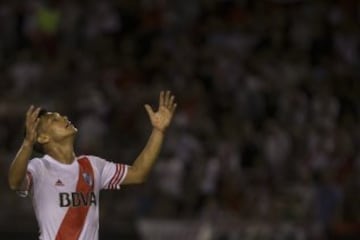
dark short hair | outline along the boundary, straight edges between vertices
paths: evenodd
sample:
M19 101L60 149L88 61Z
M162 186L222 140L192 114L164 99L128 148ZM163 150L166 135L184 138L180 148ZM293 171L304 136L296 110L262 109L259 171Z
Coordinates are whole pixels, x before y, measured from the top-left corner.
M40 143L36 141L33 147L33 149L36 155L37 154L41 154L41 155L45 154L42 144L40 144ZM49 112L47 110L42 108L39 112L38 116L36 117L39 118L44 115Z

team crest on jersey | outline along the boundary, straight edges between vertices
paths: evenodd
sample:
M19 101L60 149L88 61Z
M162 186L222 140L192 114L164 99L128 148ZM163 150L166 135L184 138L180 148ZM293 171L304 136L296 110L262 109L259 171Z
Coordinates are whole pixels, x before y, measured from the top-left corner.
M94 185L93 184L93 180L90 174L89 174L85 172L82 174L82 175L85 182L90 186Z

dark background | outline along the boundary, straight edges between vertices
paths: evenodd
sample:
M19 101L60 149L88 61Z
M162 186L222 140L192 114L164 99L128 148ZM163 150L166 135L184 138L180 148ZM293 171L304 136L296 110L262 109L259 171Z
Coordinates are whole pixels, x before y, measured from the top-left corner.
M125 186L118 192L103 192L101 199L100 239L256 239L360 239L360 156L358 151L360 142L359 113L359 36L360 2L355 0L165 0L77 1L68 0L46 1L0 1L0 207L0 239L36 239L37 226L29 199L21 199L7 188L7 170L23 138L24 114L31 103L67 115L78 128L77 154L94 154L115 162L132 163L145 144L152 128L143 106L146 102L156 106L160 90L171 89L176 95L179 106L159 159L147 183L140 186Z

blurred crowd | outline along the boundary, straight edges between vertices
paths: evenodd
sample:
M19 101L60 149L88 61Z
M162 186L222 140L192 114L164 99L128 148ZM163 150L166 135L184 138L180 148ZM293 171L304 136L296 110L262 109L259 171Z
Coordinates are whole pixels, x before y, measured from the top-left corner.
M19 199L8 190L6 183L7 169L23 138L24 113L31 103L67 115L78 128L77 153L98 155L112 161L131 164L146 142L151 130L151 126L143 106L146 102L156 106L160 90L169 89L176 95L179 106L159 159L147 182L141 186L123 187L121 192L104 192L101 201L101 229L136 234L136 223L142 219L195 219L210 225L215 229L206 239L337 239L360 239L360 156L358 151L360 140L359 114L360 70L360 2L355 0L152 0L88 0L0 1L0 152L1 156L0 223L2 231L13 228L9 218L21 219L27 231L36 231L31 205L28 200Z

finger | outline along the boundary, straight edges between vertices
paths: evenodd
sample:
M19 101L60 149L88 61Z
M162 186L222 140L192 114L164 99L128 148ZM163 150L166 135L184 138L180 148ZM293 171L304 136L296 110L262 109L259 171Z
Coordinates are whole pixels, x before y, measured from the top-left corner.
M38 134L38 128L40 120L41 119L36 119L35 123L28 128L27 131L28 135L32 138L36 138Z
M171 110L170 110L172 114L174 113L177 107L177 103L174 103L171 108Z
M30 124L34 124L35 121L38 117L38 115L41 109L40 108L36 108L31 114L28 118L28 120Z
M168 105L169 105L169 107L170 109L173 105L175 97L174 95L171 95Z
M35 121L34 126L33 127L36 132L37 130L40 122L40 118L37 118Z
M170 92L171 91L167 90L165 96L164 106L168 108L169 104L170 96Z
M160 92L159 101L159 108L164 105L164 91L162 91Z
M37 119L40 111L41 111L41 108L39 107L37 108L33 111L32 116L33 119Z
M28 124L29 126L31 122L31 116L34 109L34 107L35 106L31 105L28 110L26 114L25 122L28 128Z
M27 126L28 130L32 132L36 132L37 129L39 124L40 119L36 119L33 123L28 123Z
M26 120L26 124L27 128L32 128L33 124L34 125L40 110L38 107L37 109L33 111L30 115L27 116Z
M151 106L147 104L146 103L145 108L146 110L150 117L151 116L155 113L154 112Z
M30 116L33 111L34 107L32 104L28 109L26 113L27 118L29 116Z
M37 118L34 123L34 126L37 126L40 122L40 118Z

